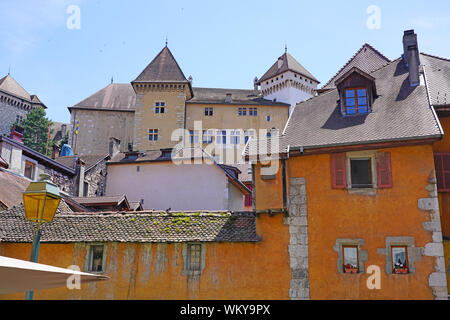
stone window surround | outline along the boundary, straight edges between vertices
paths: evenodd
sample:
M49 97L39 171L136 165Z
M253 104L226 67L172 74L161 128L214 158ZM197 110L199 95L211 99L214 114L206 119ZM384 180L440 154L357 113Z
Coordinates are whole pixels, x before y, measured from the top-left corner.
M36 174L37 176L38 168L38 161L35 160L24 155L22 155L22 176L26 177L25 176L25 167L26 161L27 161L33 164L34 166L32 174L32 181L36 181L37 179Z
M346 153L346 167L347 189L349 194L372 195L376 195L377 183L377 174L376 159L377 151L373 150L368 151L355 151ZM351 171L350 160L357 158L370 158L371 162L372 186L372 188L352 188L351 183Z
M365 245L365 240L360 238L337 238L334 247L333 245L333 250L338 253L337 265L337 269L338 273L344 274L343 261L343 246L357 246L358 254L358 273L364 273L365 267L365 263L368 259L368 254L367 250L362 250L361 247Z
M206 243L202 242L189 242L187 243L183 243L182 248L183 264L183 268L182 275L193 276L199 276L202 274L205 267L206 257ZM201 245L201 269L199 270L189 270L189 266L187 265L189 260L187 254L188 256L188 246L190 245L194 245L196 244Z
M163 107L165 112L161 113L161 108L157 114L159 115L164 114L166 114L168 110L167 107L166 101L164 100L155 100L154 103L153 107L153 111L156 115L156 108L160 108ZM156 103L160 103L158 104L164 103L164 106L156 106Z
M407 274L415 274L415 262L421 261L423 253L423 248L419 247L415 247L415 241L414 237L406 236L387 236L385 242L386 240L386 248L378 248L377 251L378 254L382 254L386 256L385 270L386 274L391 275L403 275L393 273L393 267L392 263L391 250L393 246L406 246L407 250L408 272Z
M107 246L105 243L99 242L92 242L94 243L89 243L86 247L86 252L84 269L86 273L87 272L95 274L102 274L106 272L106 262L107 250ZM103 246L102 268L102 271L94 271L90 270L91 268L91 248L94 246Z

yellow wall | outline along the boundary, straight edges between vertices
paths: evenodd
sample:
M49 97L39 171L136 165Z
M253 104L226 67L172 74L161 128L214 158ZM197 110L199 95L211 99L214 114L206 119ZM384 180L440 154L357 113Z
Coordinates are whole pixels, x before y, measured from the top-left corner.
M106 275L110 277L108 281L82 285L82 290L72 290L61 288L35 291L34 299L288 299L289 285L291 277L287 247L289 242L288 229L282 222L283 215L270 216L261 214L257 220L257 233L262 236L262 241L258 243L206 243L206 263L202 275L196 279L182 275L183 265L182 244L174 244L107 243ZM40 263L64 267L74 264L84 266L86 251L86 244L53 244L41 243L39 257ZM0 243L0 254L11 257L28 260L31 244ZM0 295L0 299L24 299L24 293Z
M386 247L385 236L414 236L416 247L422 247L427 243L432 241L431 234L423 229L422 223L430 220L429 214L417 208L418 199L430 197L425 189L430 174L434 168L431 145L424 146L402 147L383 150L391 152L393 188L377 190L376 196L350 194L345 190L331 188L330 154L293 157L287 160L287 170L290 177L304 177L306 181L308 216L308 226L310 293L311 299L432 299L433 295L428 285L428 275L434 271L435 258L423 256L421 261L415 263L416 273L406 275L388 275L384 270L386 263L386 256L377 253L377 249ZM338 273L337 268L338 253L333 250L337 238L363 238L366 244L360 249L368 251L368 260L365 265L379 265L381 270L381 290L369 290L366 286L367 274L346 275ZM281 170L278 171L277 180L263 181L256 177L256 208L278 208L282 205ZM259 164L255 174L259 177Z
M254 130L277 128L281 133L288 119L288 106L267 106L218 104L191 104L187 103L187 115L186 128L190 130L194 129L194 121L202 121L203 130L208 129L256 129ZM238 116L238 107L247 107L247 116ZM213 107L213 116L205 116L204 112L206 107ZM249 116L249 108L253 108L257 107L257 116ZM267 115L270 115L271 119L269 122L265 120Z
M137 96L135 116L134 147L135 150L156 150L162 148L173 147L176 143L171 141L172 132L177 128L184 128L185 110L185 103L188 92L188 86L186 85L179 89L172 88L164 89L160 89L150 88L146 89L136 88L136 83L134 87L137 92ZM165 102L165 113L156 114L154 108L157 101ZM148 133L150 129L158 129L158 138L157 142L149 141Z

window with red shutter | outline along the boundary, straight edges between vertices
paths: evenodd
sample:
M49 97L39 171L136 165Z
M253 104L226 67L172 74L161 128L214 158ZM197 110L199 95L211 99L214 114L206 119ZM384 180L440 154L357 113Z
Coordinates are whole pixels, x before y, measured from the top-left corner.
M377 155L377 172L378 188L391 188L392 186L392 176L391 169L390 152L379 152Z
M438 191L443 192L450 192L450 153L434 153L435 166L435 170L436 174Z
M346 187L346 183L347 185L346 178L346 158L345 153L339 153L337 154L331 154L331 168L332 184L332 188L339 189L347 188Z

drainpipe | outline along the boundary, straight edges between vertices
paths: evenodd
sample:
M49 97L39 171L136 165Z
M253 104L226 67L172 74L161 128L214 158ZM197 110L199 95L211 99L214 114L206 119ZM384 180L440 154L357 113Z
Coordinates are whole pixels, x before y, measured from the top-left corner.
M286 159L281 159L282 169L282 180L283 198L283 209L285 212L286 214L287 210L287 191L286 166Z

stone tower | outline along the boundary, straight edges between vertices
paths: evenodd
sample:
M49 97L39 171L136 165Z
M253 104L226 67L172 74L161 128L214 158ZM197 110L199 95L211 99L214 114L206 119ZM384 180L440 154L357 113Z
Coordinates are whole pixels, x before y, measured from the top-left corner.
M275 63L271 67L255 84L261 86L261 91L265 99L278 101L290 104L289 115L297 103L308 99L315 95L315 91L319 82L316 78L288 53L286 48L285 53L279 57Z
M134 81L131 82L133 88L136 93L136 107L135 111L133 149L135 151L154 150L173 147L177 142L171 139L173 131L178 128L184 129L185 125L186 105L186 101L193 96L191 82L187 80L178 64L169 49L166 45Z

